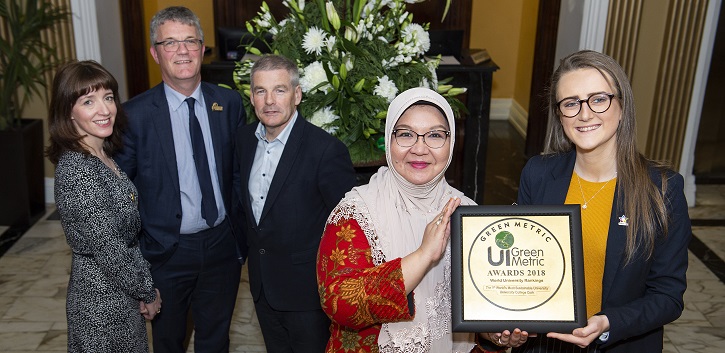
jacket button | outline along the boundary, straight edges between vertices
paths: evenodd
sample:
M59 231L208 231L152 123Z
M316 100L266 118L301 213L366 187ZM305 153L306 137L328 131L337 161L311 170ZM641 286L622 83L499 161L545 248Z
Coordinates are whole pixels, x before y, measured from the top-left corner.
M259 252L260 254L264 255L266 253L265 249L260 249Z

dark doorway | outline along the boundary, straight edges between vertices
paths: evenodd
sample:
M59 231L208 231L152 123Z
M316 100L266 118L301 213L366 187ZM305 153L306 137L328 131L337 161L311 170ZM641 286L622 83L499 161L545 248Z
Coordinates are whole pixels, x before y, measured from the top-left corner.
M724 20L725 6L721 6L718 23L704 98L696 144L693 172L696 177L696 184L725 184L725 134L725 25Z

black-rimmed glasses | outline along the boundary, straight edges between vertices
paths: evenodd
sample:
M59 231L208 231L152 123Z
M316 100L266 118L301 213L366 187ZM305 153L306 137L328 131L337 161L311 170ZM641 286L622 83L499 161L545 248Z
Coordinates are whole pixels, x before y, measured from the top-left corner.
M196 51L200 49L202 44L202 40L198 39L188 39L184 40L170 40L155 42L154 45L161 45L166 52L174 52L178 50L179 46L183 43L186 47L187 50L192 51Z
M397 144L401 147L410 147L416 144L419 138L423 136L423 142L429 147L434 149L441 148L445 143L451 131L439 130L434 130L427 132L424 134L419 134L409 129L396 129L392 132Z
M610 107L615 94L601 93L592 95L585 99L565 98L557 103L558 108L564 117L572 118L578 115L581 111L582 103L586 103L588 105L589 109L596 113L605 113Z

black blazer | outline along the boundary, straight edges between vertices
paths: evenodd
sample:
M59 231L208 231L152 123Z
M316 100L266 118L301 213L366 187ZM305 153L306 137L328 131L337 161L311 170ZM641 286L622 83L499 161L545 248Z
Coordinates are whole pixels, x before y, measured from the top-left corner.
M254 134L258 124L252 124L242 127L237 134L237 157L240 164L241 180L237 184L243 207L247 244L249 248L248 267L251 292L256 302L263 285L266 299L274 309L284 311L305 311L321 309L316 276L316 260L318 248L326 221L332 210L342 198L356 183L355 173L347 148L341 141L307 121L298 113L274 175L258 225L252 211L248 188L250 175L258 140Z
M182 214L179 182L169 108L162 83L124 103L123 106L128 116L128 125L124 135L124 148L114 159L134 183L139 192L139 209L143 227L140 246L145 258L154 266L162 263L173 254L178 243ZM240 255L245 256L246 243L241 237L239 221L241 212L238 208L238 204L233 185L234 174L239 172L235 168L233 157L236 131L245 121L245 113L240 94L232 90L202 82L201 87L207 107L221 192L227 214L240 246ZM223 110L212 109L214 104Z
M684 182L682 176L672 171L667 172L668 181L665 199L669 217L668 236L657 239L653 255L648 261L640 254L629 264L624 267L624 249L626 241L626 228L617 224L623 212L617 209L617 197L616 190L611 216L607 243L603 284L602 309L600 313L607 316L610 324L610 334L607 342L598 345L603 352L661 352L663 348L663 326L677 319L683 310L683 294L686 288L686 272L688 265L688 245L691 238L691 228L686 200L683 192ZM522 172L517 204L564 204L573 171L576 154L572 152L550 156L536 156L529 160ZM650 178L661 189L660 171L650 168ZM527 352L524 348L513 352ZM540 338L529 338L534 341Z

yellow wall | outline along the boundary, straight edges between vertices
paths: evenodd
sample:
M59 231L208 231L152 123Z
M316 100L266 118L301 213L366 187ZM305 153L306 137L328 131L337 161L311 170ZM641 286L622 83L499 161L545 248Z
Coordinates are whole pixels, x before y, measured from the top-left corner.
M213 2L206 0L186 0L183 4L195 13L199 17L202 28L204 32L204 42L207 47L215 47L215 29L213 11ZM149 24L154 14L160 10L170 6L178 6L180 2L171 0L144 0L144 26L146 35L144 41L149 41ZM149 51L147 56L149 71L149 84L152 87L161 82L161 75L159 67L155 62ZM150 43L147 43L147 48L150 48Z
M533 59L538 9L539 0L510 0L506 1L490 0L473 0L470 48L486 48L493 61L501 68L493 74L492 98L498 98L513 99L528 111L531 78L533 67Z

